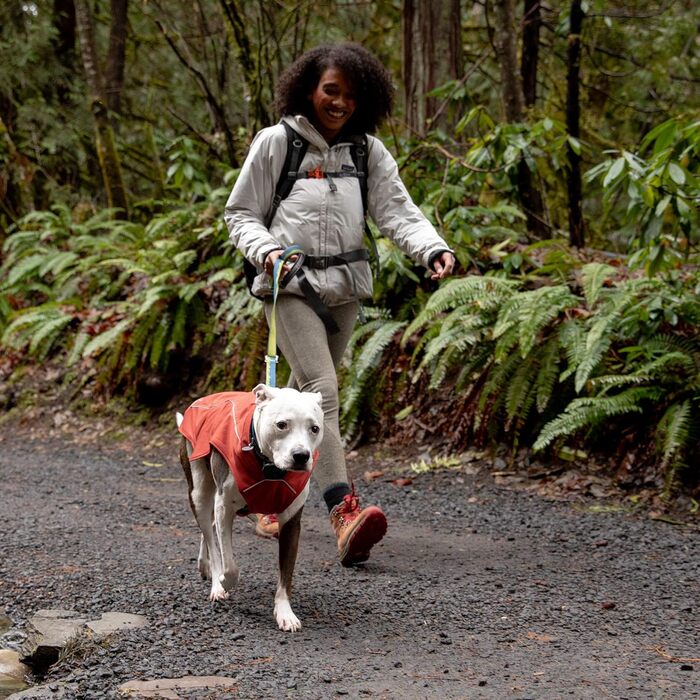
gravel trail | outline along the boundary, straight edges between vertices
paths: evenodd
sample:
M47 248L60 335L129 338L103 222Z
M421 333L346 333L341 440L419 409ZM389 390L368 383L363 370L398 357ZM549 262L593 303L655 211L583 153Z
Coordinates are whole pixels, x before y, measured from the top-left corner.
M145 614L150 626L117 634L102 645L89 646L55 665L41 682L61 690L66 698L119 698L119 686L127 681L186 676L226 676L236 680L228 689L180 692L180 698L440 698L700 698L700 537L697 532L620 511L604 512L498 487L490 480L465 469L416 476L402 487L380 478L365 483L361 475L378 464L377 448L364 448L350 463L364 503L380 504L389 518L389 533L365 566L345 570L335 561L335 546L318 493L313 490L305 511L293 602L304 629L295 635L278 631L272 616L277 544L255 538L248 520L236 519L234 540L242 582L229 601L212 605L207 599L209 584L200 580L196 568L198 532L187 503L186 486L177 459L177 441L156 451L139 448L138 441L100 448L48 438L39 440L7 433L0 442L1 503L0 508L0 611L11 618L16 633L39 608L64 608L96 617L106 611Z

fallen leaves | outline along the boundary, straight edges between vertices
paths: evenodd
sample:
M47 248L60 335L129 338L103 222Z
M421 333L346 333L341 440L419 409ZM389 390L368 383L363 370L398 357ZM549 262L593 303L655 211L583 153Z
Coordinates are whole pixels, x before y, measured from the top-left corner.
M376 480L381 478L385 476L385 472L380 470L371 471L367 470L369 471L365 471L363 476L364 480L368 482Z
M529 639L543 643L549 643L557 640L557 638L551 635L546 634L542 634L534 632L528 632L526 636Z
M378 470L371 471L369 470L364 472L363 477L366 482L369 482L381 479L386 476L386 471ZM409 477L398 477L393 479L389 478L385 479L385 481L399 487L405 487L413 484L413 479Z
M678 663L687 663L700 662L700 657L680 657L674 656L670 654L661 646L657 645L658 646L651 647L651 650L658 654L658 655L671 662Z

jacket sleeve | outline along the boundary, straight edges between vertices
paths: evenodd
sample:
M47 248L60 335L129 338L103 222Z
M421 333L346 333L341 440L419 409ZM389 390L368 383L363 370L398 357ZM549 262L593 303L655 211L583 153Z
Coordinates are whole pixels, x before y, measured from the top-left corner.
M379 139L370 136L368 146L368 212L382 234L392 239L401 250L413 259L429 269L432 260L439 252L452 251L413 201L400 177L396 161Z
M282 126L278 125L262 130L256 135L225 207L224 216L231 240L246 258L259 268L263 267L265 259L269 252L283 247L273 237L264 223L266 216L272 205L276 183L285 158L287 138Z

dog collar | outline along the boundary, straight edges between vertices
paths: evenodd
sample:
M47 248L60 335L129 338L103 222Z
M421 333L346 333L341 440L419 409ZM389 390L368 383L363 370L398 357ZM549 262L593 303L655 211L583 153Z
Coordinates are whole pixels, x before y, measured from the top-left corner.
M263 474L266 479L282 479L286 476L286 471L277 467L268 457L264 455L260 449L256 436L253 419L251 420L250 429L249 445L242 448L245 451L253 451L255 456L259 463Z

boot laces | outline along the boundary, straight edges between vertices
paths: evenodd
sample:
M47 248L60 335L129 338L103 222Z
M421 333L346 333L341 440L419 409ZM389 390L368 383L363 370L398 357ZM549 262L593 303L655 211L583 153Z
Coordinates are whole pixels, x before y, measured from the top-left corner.
M359 499L354 492L343 497L343 501L338 505L337 514L343 522L350 522L357 518L360 513Z

